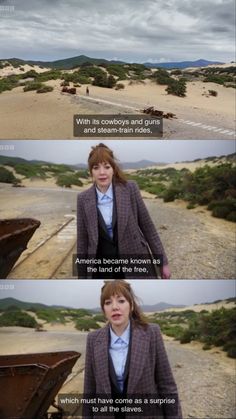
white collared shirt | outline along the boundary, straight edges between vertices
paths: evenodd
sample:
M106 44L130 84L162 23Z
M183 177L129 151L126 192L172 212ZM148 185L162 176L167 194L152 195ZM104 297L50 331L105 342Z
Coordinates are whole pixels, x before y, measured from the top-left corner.
M98 208L100 211L104 220L108 233L111 238L113 237L112 223L113 207L113 187L111 183L106 193L101 192L96 186L97 200L97 204Z
M123 391L124 385L124 378L125 366L128 352L130 337L130 321L127 327L121 336L117 336L110 327L110 340L109 353L112 359L113 364L117 379L118 384L121 391Z

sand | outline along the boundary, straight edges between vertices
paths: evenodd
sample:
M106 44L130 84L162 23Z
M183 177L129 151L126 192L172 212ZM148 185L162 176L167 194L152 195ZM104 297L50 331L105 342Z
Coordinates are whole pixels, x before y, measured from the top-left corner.
M200 81L187 83L187 96L183 98L167 94L165 90L166 86L161 86L148 80L143 83L129 85L129 81L124 80L125 89L118 91L111 89L94 86L89 86L90 96L86 99L86 84L78 88L75 96L61 92L60 80L53 80L45 83L54 87L54 91L38 95L35 91L23 92L23 87L18 87L10 91L3 92L0 96L0 112L1 126L0 139L73 139L73 114L112 113L125 113L127 106L133 108L132 114L148 106L153 106L157 109L167 112L171 112L177 115L178 119L184 118L186 120L204 122L213 126L224 128L230 130L234 130L235 110L235 89L225 87L211 83L204 83ZM218 97L203 96L210 89L218 91ZM117 110L109 102L121 105ZM14 123L11 122L14 114ZM195 128L197 138L197 132Z

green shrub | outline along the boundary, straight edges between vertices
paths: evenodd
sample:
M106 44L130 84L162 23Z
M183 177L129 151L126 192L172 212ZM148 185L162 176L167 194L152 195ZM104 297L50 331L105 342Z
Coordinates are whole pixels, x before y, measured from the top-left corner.
M8 76L1 79L0 80L0 93L3 93L1 92L6 91L11 90L19 85L19 77L17 76Z
M209 76L208 74L204 80L204 82L211 82L223 85L228 82L233 82L234 80L232 76L225 75L209 74Z
M179 198L180 192L179 188L172 186L163 193L163 198L164 202L170 202L174 201L174 200Z
M0 327L5 326L16 326L34 328L38 325L35 319L27 313L20 311L16 310L12 310L14 311L4 312L0 317Z
M41 309L36 311L36 314L38 318L45 321L49 323L57 322L61 323L65 323L65 320L64 315L60 309L56 309L51 308L47 309Z
M185 97L186 95L186 82L182 80L174 80L170 83L169 84L167 88L166 87L166 91L169 95L170 94L181 97Z
M158 69L153 75L153 77L156 81L158 84L163 85L168 85L172 82L174 82L174 81L166 70L162 69Z
M29 163L19 163L15 165L15 172L26 177L27 178L37 178L45 179L46 177L45 169L40 165L34 164L36 165L33 165Z
M231 211L226 217L227 220L229 221L236 222L236 211Z
M27 83L23 89L24 92L33 91L33 90L37 90L43 87L43 84L40 82L38 82L34 81L36 82L31 82Z
M80 186L84 185L83 184L79 178L77 174L74 174L66 173L64 174L60 174L57 178L56 184L59 186L63 187L67 187L69 188L73 185Z
M118 77L118 80L123 80L127 79L127 74L125 68L124 69L123 65L117 64L110 64L106 66L106 68L109 74L114 76Z
M106 322L105 316L102 314L96 314L98 315L93 316L93 320L97 322Z
M15 184L20 183L20 180L17 179L12 172L5 168L0 166L0 182L3 183L8 183Z
M82 319L77 319L75 327L76 327L76 329L83 331L89 331L91 329L99 329L100 327L93 318L86 318L88 319L80 318Z
M186 208L188 209L192 209L196 208L196 205L195 204L190 202L187 206Z
M204 350L210 350L212 347L213 346L207 343L205 343L202 348Z
M236 339L234 339L229 341L223 346L223 350L227 352L228 357L235 358L236 358Z
M51 86L45 85L43 86L36 91L36 93L45 93L53 91L54 88Z
M181 75L182 73L183 72L179 69L176 69L171 71L171 75Z
M35 70L30 70L26 72L22 75L21 74L21 79L31 78L35 78L39 75L38 74Z

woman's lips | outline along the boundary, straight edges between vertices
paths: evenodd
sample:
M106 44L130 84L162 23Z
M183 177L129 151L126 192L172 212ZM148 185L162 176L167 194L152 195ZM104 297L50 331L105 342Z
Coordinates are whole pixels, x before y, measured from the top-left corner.
M117 319L121 317L121 315L119 314L114 314L113 316L112 314L112 319Z

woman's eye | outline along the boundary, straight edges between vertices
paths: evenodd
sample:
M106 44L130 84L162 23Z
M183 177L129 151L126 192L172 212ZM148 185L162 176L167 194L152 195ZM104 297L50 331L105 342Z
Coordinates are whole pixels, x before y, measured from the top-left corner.
M124 303L126 301L123 299L118 300L119 303Z
M104 304L106 305L109 305L111 302L109 299L107 302L106 300Z

